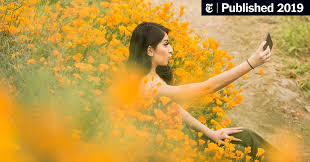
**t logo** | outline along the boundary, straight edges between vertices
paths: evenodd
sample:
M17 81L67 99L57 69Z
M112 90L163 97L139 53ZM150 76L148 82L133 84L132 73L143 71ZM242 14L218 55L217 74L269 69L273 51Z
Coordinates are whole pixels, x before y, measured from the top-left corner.
M205 9L207 13L212 13L213 11L213 7L212 9L213 5L214 4L206 4L206 8Z

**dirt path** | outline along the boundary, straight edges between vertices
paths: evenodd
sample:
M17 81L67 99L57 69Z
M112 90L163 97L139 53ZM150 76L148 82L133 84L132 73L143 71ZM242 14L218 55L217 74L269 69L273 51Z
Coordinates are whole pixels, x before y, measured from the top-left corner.
M276 39L273 37L274 45L272 53L272 60L260 67L248 73L249 78L245 80L241 78L234 82L237 87L242 87L243 102L227 113L228 117L232 120L231 126L241 126L252 129L260 134L274 145L278 145L282 142L279 138L275 139L274 135L280 128L286 132L293 132L299 143L304 144L304 156L306 161L310 161L310 113L305 109L310 107L310 94L300 91L295 81L287 77L283 63L286 58L281 55L276 43ZM257 48L260 43L265 37L266 33L269 32L275 36L275 31L281 24L280 17L270 16L251 16L201 16L201 1L195 0L184 0L173 3L175 8L181 5L185 6L184 13L184 20L189 21L191 27L196 31L201 34L206 30L206 37L211 37L216 39L220 44L219 48L227 51L233 58L232 62L237 65L246 60ZM262 75L257 73L260 68L266 73Z

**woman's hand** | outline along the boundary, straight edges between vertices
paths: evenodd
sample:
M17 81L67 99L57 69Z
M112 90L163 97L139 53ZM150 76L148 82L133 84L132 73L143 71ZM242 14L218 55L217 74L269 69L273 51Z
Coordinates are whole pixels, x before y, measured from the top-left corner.
M229 139L231 138L230 134L232 134L242 132L242 127L236 127L232 128L224 128L217 130L213 131L213 132L210 138L214 141L217 142L221 141L222 145L224 143L224 139ZM233 137L235 138L232 138L233 141L241 141L243 140Z
M256 52L251 56L250 57L248 60L250 64L251 64L253 68L257 67L265 63L266 62L268 62L271 58L271 52L269 46L268 46L264 52L263 47L265 45L266 41L263 41L260 45Z

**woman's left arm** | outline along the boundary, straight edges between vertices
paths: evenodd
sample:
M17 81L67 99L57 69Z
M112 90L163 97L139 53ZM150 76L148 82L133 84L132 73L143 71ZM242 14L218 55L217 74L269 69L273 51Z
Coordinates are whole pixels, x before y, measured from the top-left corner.
M209 138L215 142L217 142L221 141L223 145L224 142L223 139L228 139L230 138L230 134L242 132L242 127L229 128L225 128L218 130L214 131L206 126L196 119L189 113L185 110L179 105L177 103L178 108L183 120L185 121L185 123L196 130L201 132ZM235 141L242 141L239 139L234 137L232 140Z
M185 110L179 105L177 105L178 107L178 109L182 117L182 121L183 119L187 125L188 124L191 127L198 131L203 132L205 135L213 140L212 135L213 137L213 130L212 130L193 117L192 115Z

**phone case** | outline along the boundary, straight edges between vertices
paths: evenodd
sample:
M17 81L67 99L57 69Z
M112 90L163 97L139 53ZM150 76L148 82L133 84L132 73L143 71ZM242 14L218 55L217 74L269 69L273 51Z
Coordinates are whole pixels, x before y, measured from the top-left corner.
M268 45L271 51L273 44L273 43L271 39L270 33L267 33L266 40L267 41L263 48L265 51L267 47Z

